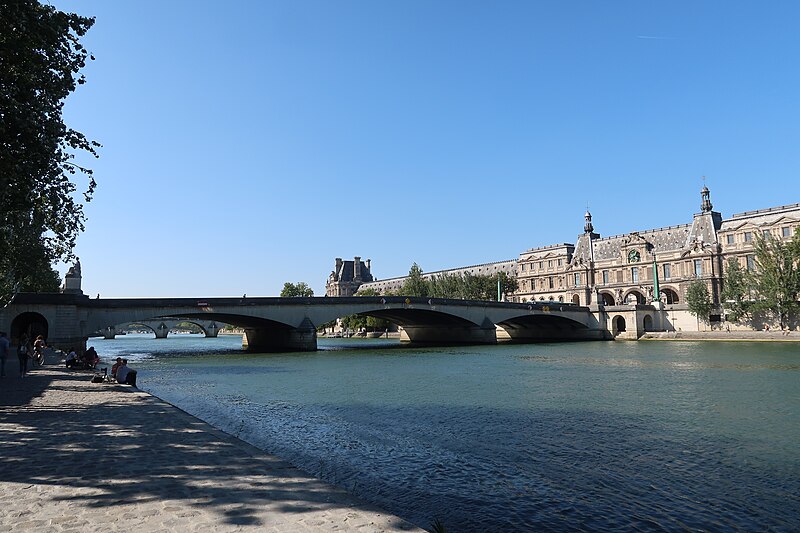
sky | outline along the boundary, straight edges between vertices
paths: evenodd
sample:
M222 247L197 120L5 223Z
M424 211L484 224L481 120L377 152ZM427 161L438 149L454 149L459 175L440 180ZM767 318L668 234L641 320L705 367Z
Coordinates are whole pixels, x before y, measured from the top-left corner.
M113 297L276 296L286 282L305 282L320 296L337 257L372 259L372 274L381 279L405 275L414 261L426 272L516 258L524 249L577 240L587 205L602 236L686 223L699 211L703 175L715 209L724 215L800 202L800 67L800 3L792 1L495 1L448 0L239 2L54 0L56 8L97 18L83 42L96 58L83 70L88 81L66 100L65 122L103 145L98 160L79 159L93 167L98 186L94 200L85 207L88 222L75 250L81 260L84 293Z

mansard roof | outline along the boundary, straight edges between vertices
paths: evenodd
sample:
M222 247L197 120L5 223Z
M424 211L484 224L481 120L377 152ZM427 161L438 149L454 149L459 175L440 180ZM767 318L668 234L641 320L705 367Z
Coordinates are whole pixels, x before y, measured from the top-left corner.
M692 224L678 225L602 238L594 239L594 258L596 262L616 259L622 257L622 248L646 243L654 248L656 253L678 251L685 247L692 228ZM588 262L590 258L589 242L587 234L581 234L578 239L573 257L573 263L581 261Z
M340 282L350 282L355 280L355 260L347 260L342 262L341 266L336 274L337 276L336 280ZM364 261L359 261L361 266L361 281L369 282L373 281L373 277L370 271L367 267Z

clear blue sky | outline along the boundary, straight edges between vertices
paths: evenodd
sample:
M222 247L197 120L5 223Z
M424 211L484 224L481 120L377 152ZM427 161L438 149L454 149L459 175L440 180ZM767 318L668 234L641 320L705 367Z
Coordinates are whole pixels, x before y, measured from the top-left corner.
M526 248L576 240L588 202L598 232L610 235L688 222L699 209L701 178L705 174L715 208L727 217L736 212L800 202L800 67L800 3L793 1L748 2L444 1L286 1L282 2L100 1L53 1L58 8L98 18L84 42L97 59L84 70L89 82L69 98L65 111L68 123L104 145L94 167L99 184L95 200L87 206L88 225L75 250L82 260L84 292L104 296L277 296L285 281L305 281L321 296L335 257L372 259L373 272L379 279L406 274L413 261L428 271L514 258Z

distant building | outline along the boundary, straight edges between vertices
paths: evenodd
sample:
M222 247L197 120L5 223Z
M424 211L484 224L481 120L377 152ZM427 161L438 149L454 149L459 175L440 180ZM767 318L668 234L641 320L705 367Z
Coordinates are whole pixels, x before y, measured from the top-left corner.
M444 274L455 274L485 275L492 276L500 272L504 272L510 276L514 276L516 271L516 260L507 260L498 262L488 263L452 269L423 273L423 278L428 279L432 277ZM396 292L401 289L407 276L402 276L363 284L360 288L362 290L372 289L380 294L384 294L388 291Z
M370 270L370 260L362 261L360 257L356 256L353 261L344 261L340 258L335 258L335 268L330 274L326 283L326 296L333 297L341 297L352 296L362 284L370 282L374 280Z
M685 301L687 288L695 279L705 282L717 311L711 317L712 322L724 320L721 297L725 269L730 258L735 258L744 269L751 270L756 267L754 247L756 236L789 241L800 226L800 203L744 212L725 219L712 206L709 189L704 186L701 191L700 212L693 215L691 222L662 228L639 231L604 238L595 232L591 213L585 212L584 231L573 244L563 243L528 250L520 253L518 259L427 273L424 278L446 273L494 274L500 271L516 276L519 289L509 298L515 302L549 301L604 307L656 304L659 309L664 309L671 324L686 330L697 329L696 319L689 315ZM380 293L401 288L406 276L374 282L363 282L362 288L374 288Z

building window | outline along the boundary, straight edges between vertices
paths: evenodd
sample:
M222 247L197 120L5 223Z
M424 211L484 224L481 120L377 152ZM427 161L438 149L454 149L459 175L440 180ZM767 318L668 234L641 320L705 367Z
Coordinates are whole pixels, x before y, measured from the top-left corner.
M762 234L764 238L764 239L768 239L771 237L771 233L770 230L763 230Z
M581 284L581 277L580 273L575 273L574 278L574 283L576 287L580 286Z
M549 288L552 289L554 288L554 278L552 277L550 277L548 278L549 282Z
M727 244L729 245L733 245L734 243L734 235L732 234L730 234L726 236Z
M605 270L603 270L602 273L602 278L603 284L608 284L609 282L609 271Z
M638 267L632 267L631 270L631 276L632 282L636 283L637 282L639 281L639 271Z
M558 259L557 261L557 265L560 266L564 265L563 264L563 259Z
M664 264L663 267L663 275L664 279L670 279L671 277L671 269L669 264Z
M785 238L787 238L791 236L791 228L789 227L783 227L782 230L782 236Z
M539 264L539 269L543 269L543 261L540 261Z
M755 259L754 255L747 255L746 258L746 267L748 271L752 271L755 270Z
M752 232L745 232L744 235L744 241L747 242L752 242Z
M550 260L548 262L548 268L552 268L553 266L553 262L554 261Z
M523 263L521 266L521 271L524 272L525 272L526 268L526 264Z
M703 273L702 263L702 259L698 259L694 260L694 269L695 277L701 277Z

